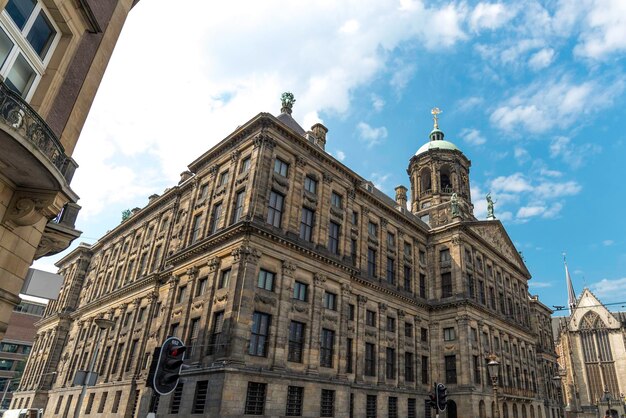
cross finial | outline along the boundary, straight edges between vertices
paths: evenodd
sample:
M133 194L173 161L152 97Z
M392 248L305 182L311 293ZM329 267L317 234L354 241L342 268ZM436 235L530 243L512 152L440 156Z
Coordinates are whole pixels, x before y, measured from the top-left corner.
M442 109L441 111L438 107L436 107L431 110L431 114L433 115L434 125L434 129L439 129L438 120L438 115L442 113Z

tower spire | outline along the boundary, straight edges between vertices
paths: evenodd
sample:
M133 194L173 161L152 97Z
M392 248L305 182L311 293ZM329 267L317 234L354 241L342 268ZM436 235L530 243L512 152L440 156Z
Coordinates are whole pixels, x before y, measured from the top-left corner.
M571 316L574 308L576 304L576 297L571 279L566 261L566 253L563 253L563 255L565 270L566 279L568 295L568 302L569 312Z

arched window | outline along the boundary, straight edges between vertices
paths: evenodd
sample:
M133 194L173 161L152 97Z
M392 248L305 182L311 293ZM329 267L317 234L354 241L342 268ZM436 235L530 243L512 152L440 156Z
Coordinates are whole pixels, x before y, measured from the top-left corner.
M486 418L486 409L485 404L483 400L480 400L479 403L479 414L480 418Z
M512 407L513 413L513 418L517 418L519 417L518 412L517 404L514 403Z
M583 317L580 323L580 335L586 374L588 383L589 397L592 401L596 399L600 399L603 395L605 387L612 393L620 393L618 386L616 372L609 339L609 333L604 323L597 313L589 310Z
M430 169L425 167L421 170L420 175L420 196L426 195L432 193L432 184L431 173Z
M452 193L452 189L451 172L449 167L448 166L444 166L439 169L440 176L440 182L441 192L444 193Z
M527 414L526 407L523 403L521 407L522 418L527 418Z
M505 401L502 405L502 417L505 418L509 418L508 410L508 406L506 402Z

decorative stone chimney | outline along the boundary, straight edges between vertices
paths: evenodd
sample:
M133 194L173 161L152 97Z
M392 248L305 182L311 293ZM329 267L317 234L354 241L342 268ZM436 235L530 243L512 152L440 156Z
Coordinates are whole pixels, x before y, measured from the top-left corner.
M155 200L159 198L159 195L157 194L153 194L148 197L149 200L148 204L150 204L154 202Z
M194 174L189 171L185 171L180 174L180 176L179 185L186 181L187 180L192 177L192 176Z
M327 132L328 134L328 129L324 125L320 123L317 123L311 127L311 130L316 139L316 145L318 145L321 149L325 150L326 138Z
M400 185L395 188L396 194L395 199L397 204L402 208L406 208L407 200L407 193L408 189L404 186Z

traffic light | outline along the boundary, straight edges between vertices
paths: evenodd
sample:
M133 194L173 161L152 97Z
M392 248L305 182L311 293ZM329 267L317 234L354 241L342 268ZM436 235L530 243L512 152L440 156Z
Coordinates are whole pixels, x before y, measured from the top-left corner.
M444 384L438 383L436 386L436 406L439 411L443 411L446 409L447 403L447 389Z
M181 340L175 337L169 337L163 344L160 350L158 361L154 374L152 387L159 395L166 395L174 391L178 383L180 370L182 365L186 348Z

